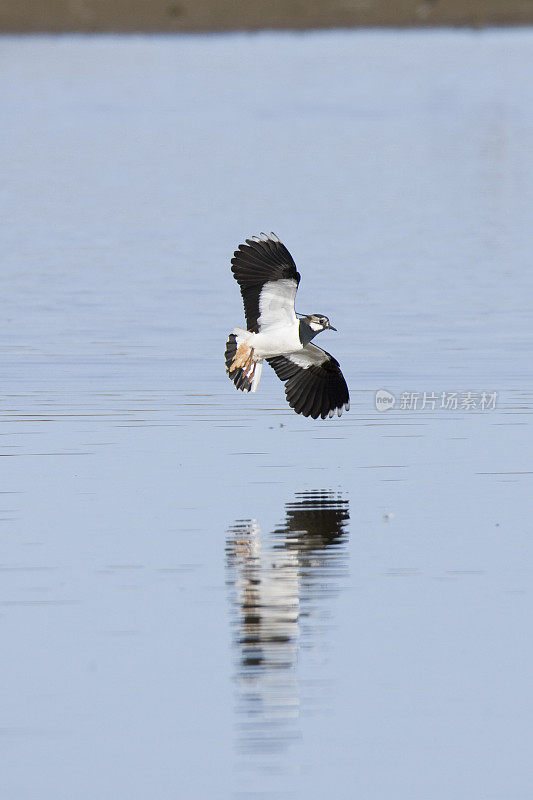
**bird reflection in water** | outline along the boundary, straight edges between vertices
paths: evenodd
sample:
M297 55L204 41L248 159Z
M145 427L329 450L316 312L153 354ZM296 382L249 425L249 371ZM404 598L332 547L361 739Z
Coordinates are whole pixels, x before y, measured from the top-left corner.
M284 751L290 740L299 737L299 720L301 700L301 681L299 677L299 661L304 653L319 652L319 663L324 662L325 642L323 634L328 625L328 597L338 592L347 573L347 526L349 518L348 501L340 494L325 490L314 490L297 494L294 502L287 503L285 521L268 536L263 537L256 520L237 520L229 531L226 548L234 645L237 651L237 714L240 721L239 748L244 751L265 754Z

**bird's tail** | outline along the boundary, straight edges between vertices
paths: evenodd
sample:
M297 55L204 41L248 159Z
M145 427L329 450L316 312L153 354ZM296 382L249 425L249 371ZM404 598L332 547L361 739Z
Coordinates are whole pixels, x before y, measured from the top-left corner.
M235 327L234 332L230 334L226 344L225 358L226 364L226 371L229 377L234 383L237 389L247 392L255 392L259 384L262 370L262 359L256 360L253 349L247 342L252 333Z

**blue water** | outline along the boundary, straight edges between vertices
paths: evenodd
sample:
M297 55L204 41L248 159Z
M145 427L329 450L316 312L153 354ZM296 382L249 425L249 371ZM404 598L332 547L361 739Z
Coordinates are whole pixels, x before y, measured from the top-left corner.
M2 254L0 500L1 791L9 800L121 798L363 798L367 800L530 800L531 523L533 411L531 225L533 173L533 31L350 32L172 37L5 37L0 40ZM323 333L318 342L338 358L351 390L352 409L340 419L315 422L296 416L284 402L282 385L267 367L257 395L240 395L224 375L223 354L227 332L244 321L239 293L228 266L234 249L244 238L265 229L277 232L290 249L302 274L297 310L327 314L340 333ZM377 390L393 392L396 405L384 413L375 408ZM442 395L457 394L457 408L440 408ZM481 409L482 394L495 395L495 407Z

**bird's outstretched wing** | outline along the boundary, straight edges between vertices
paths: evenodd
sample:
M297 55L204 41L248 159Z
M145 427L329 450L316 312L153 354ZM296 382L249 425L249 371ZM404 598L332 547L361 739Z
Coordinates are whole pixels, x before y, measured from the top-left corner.
M268 327L286 325L296 321L294 306L295 297L300 279L292 256L274 233L250 238L236 250L232 259L232 272L239 285L243 299L247 329L256 333Z
M300 351L283 356L278 356L266 359L281 380L285 382L285 394L290 405L297 413L314 418L332 416L336 412L340 416L343 410L349 410L349 391L338 362L330 354L313 344L309 343Z

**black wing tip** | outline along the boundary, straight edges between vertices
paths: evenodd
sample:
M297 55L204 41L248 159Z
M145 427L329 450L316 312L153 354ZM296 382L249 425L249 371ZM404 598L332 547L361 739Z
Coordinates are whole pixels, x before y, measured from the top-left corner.
M293 388L289 386L290 381L288 381L286 387L286 399L290 406L296 413L305 417L315 420L319 418L323 420L327 418L331 419L336 415L340 418L344 412L350 411L350 402L348 394L344 397L334 400L332 405L331 398L322 397L317 401L316 397L311 394L307 397L303 397L301 392L295 395L290 396Z
M232 259L232 264L244 255L248 255L252 252L259 254L270 256L270 259L274 258L277 263L283 263L278 260L287 261L287 266L295 267L294 260L290 253L277 234L273 232L269 234L262 232L258 235L254 235L246 239L243 243L239 244Z
M262 233L258 236L253 236L247 239L237 247L231 260L233 275L241 269L243 256L245 257L255 253L255 257L266 257L269 262L274 258L282 256L288 261L287 266L291 267L295 266L292 257L287 249L280 239L274 232L268 234ZM276 259L275 263L279 263Z
M348 400L342 404L342 405L332 409L322 414L322 419L327 418L325 417L332 418L335 414L336 411L338 417L342 416L343 411L350 411L350 401Z
M272 242L276 244L283 244L279 238L276 234L272 232L269 234L262 232L258 235L259 236L255 235L245 240L248 245L252 245L253 242L259 244Z
M242 254L247 252L250 248L257 249L257 245L263 246L271 244L284 246L279 237L273 232L266 234L262 232L258 235L254 235L249 238L245 239L243 243L239 244L237 248L234 252L234 256L232 262Z
M341 417L343 413L350 410L350 402L347 401L339 406L336 406L330 409L308 410L304 410L296 411L293 406L291 406L297 413L307 418L312 418L314 421L320 417L322 420L333 418L337 413L337 417Z

